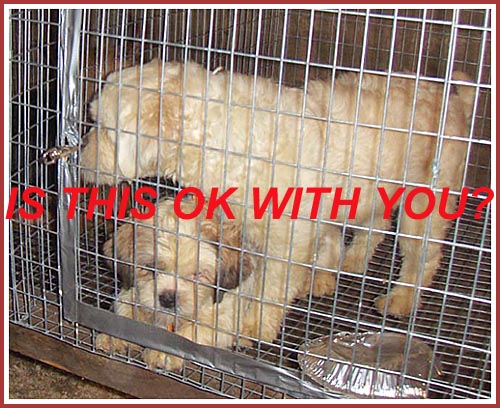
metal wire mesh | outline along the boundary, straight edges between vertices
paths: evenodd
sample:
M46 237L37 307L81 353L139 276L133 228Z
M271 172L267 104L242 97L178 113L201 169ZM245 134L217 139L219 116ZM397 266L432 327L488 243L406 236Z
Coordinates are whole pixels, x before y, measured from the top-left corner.
M213 70L222 67L229 71L272 78L284 86L303 87L312 79L328 79L337 70L371 72L376 71L405 72L443 79L449 69L466 71L475 80L476 96L474 127L470 139L465 185L470 187L489 186L491 173L491 13L486 10L229 10L85 10L82 23L79 73L81 116L78 126L82 135L94 126L88 114L88 104L99 92L110 72L159 58L168 61L198 61ZM402 261L395 240L397 219L372 258L364 275L339 272L337 291L331 296L298 300L289 305L281 334L271 343L257 340L252 346L240 346L234 351L289 370L302 379L306 379L297 362L297 349L305 341L343 331L385 331L412 335L426 342L441 365L443 375L423 381L431 398L489 398L491 394L491 213L478 220L473 217L480 200L469 197L465 214L451 226L445 243L443 260L431 287L421 289L424 305L410 318L381 317L373 308L373 299L387 290L387 282ZM49 194L43 203L46 209L44 218L33 224L17 217L10 222L10 320L96 353L96 331L63 320L59 281L58 229L53 202L57 201L57 174L37 161L43 151L57 144L60 103L56 85L59 69L57 57L58 11L11 10L11 31L11 152L11 187L39 186ZM104 220L102 211L86 221L87 201L78 203L77 289L79 301L108 310L121 290L115 271L107 265L101 246L121 224L115 220ZM191 362L180 374L163 373L195 386L235 398L287 398L288 394L262 384L244 373L238 377ZM117 353L110 357L145 367L139 351L130 349L124 354ZM141 182L159 189L158 179L134 181L135 190ZM346 222L343 238L349 244L353 231Z

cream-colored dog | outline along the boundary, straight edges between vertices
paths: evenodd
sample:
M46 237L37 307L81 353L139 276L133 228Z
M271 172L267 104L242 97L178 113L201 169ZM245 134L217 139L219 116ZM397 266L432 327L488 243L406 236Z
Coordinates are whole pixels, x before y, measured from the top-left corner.
M362 273L375 249L390 226L390 220L383 218L384 206L376 187L382 187L390 198L398 187L405 186L408 192L417 186L434 186L438 204L443 186L457 191L462 187L467 145L463 138L468 137L476 88L460 82L455 86L444 87L438 80L415 80L394 73L388 82L387 74L343 74L332 82L309 81L305 90L281 86L270 79L223 72L211 73L198 64L163 63L155 60L145 65L128 68L110 75L97 100L91 103L92 115L99 125L87 134L88 143L82 153L81 163L84 178L88 183L113 184L118 180L160 175L173 178L184 186L197 187L208 193L212 187L238 187L231 200L237 220L254 230L252 239L263 246L270 245L284 258L298 264L311 266L314 295L331 294L335 287L335 275L338 270ZM449 222L438 214L437 207L428 218L416 221L401 210L398 239L403 260L399 281L388 295L376 298L376 306L381 313L406 316L417 303L416 288L430 285L441 258L441 249ZM329 221L333 194L324 195L317 220L309 220L313 198L313 194L303 194L299 217L306 218L295 223L285 216L268 235L267 223L252 219L252 189L257 186L264 195L270 187L277 187L282 196L289 186L344 188L343 198L351 197L355 187L362 188L355 218L347 221L356 230L352 243L344 250L340 225L344 222L348 206L341 207L333 223ZM418 194L411 207L418 214L427 208L427 196ZM456 199L451 195L445 206L448 213L454 209ZM454 80L468 80L464 73L454 73ZM179 252L179 261L186 257L191 255ZM292 209L292 202L286 208L288 215Z
M204 213L198 218L190 220L179 219L171 201L163 201L157 207L157 216L135 225L130 218L104 246L104 255L119 261L117 270L135 268L135 283L131 288L121 290L113 310L120 315L152 324L167 329L173 324L177 334L202 344L228 348L235 344L247 344L253 340L272 342L276 337L282 324L287 305L295 299L309 294L311 275L308 267L289 267L287 262L263 258L261 245L252 240L253 230L251 225L243 236L240 223L236 221L226 221L222 223L218 217L207 220ZM182 368L182 360L155 350L145 349L142 357L151 369L158 367L176 370ZM134 346L122 340L100 333L95 343L100 350L124 352L127 346ZM180 204L183 211L189 213L193 211L193 202L185 201ZM269 248L269 253L275 253L273 248Z

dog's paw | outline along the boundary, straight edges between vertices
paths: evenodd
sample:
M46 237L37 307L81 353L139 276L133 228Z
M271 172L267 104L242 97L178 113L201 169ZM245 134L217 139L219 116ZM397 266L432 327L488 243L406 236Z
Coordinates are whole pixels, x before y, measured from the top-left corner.
M233 346L234 345L235 347L236 345L240 348L253 348L254 346L254 341L250 339L241 337L237 340L235 338Z
M183 359L169 355L160 351L155 350L151 349L145 349L142 356L143 360L147 365L149 370L164 369L168 371L179 372L182 370L184 361Z
M415 291L413 288L401 286L396 286L389 294L388 296L380 296L375 299L375 305L380 314L384 314L387 303L387 314L394 316L407 316L411 313L414 303Z
M331 295L335 291L336 287L336 276L334 273L326 271L324 272L316 270L312 290L313 296L318 297L325 295Z
M167 365L167 358L168 360L167 354L156 350L150 349L145 349L142 355L143 360L147 365L149 370L154 370L158 368L162 369L166 369Z
M349 251L343 261L341 269L344 271L348 272L361 274L364 273L366 267L365 264L365 257L358 253L353 254L353 251Z
M95 343L97 349L109 353L125 353L127 349L128 343L125 341L118 338L113 337L103 333L97 335Z

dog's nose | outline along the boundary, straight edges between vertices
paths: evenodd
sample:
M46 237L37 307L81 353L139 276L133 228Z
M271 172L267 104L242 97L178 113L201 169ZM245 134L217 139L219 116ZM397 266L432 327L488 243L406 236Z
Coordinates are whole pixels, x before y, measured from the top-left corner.
M175 309L176 305L176 292L174 291L165 291L159 295L159 302L162 307L166 309Z

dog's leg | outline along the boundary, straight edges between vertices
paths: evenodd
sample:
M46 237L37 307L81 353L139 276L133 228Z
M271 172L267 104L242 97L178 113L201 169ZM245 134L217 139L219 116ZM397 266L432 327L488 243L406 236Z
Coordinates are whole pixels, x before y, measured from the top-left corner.
M341 231L338 227L326 224L322 226L322 235L318 252L317 267L314 274L313 295L316 296L331 295L336 286L336 275L335 270L338 270L341 251L343 247L343 240ZM351 243L345 251L341 269L345 271L359 273L364 273L365 269L365 262L366 256L370 260L374 253L376 248L384 238L384 234L373 230L386 231L390 226L391 221L380 216L375 216L373 223L373 229L361 230L357 230ZM321 268L330 269L330 271L324 270Z
M270 343L276 339L281 330L287 310L287 306L291 304L295 299L309 295L311 284L311 272L309 268L296 265L289 266L286 262L268 260L267 265L267 270L270 274L265 277L262 281L264 288L260 287L254 292L256 299L251 302L247 314L246 312L243 328L243 333L256 341L264 341Z
M373 230L356 230L352 241L346 250L342 265L342 270L357 273L364 273L365 269L365 261L369 262L373 255L377 247L383 240L385 236L383 232L373 231L376 230L387 231L390 227L391 223L391 219L385 219L381 216L375 216L373 223Z
M247 323L252 323L250 326L245 328L245 334L257 340L265 342L272 343L278 336L281 330L283 324L286 311L286 306L262 302L262 304L257 307L256 313L253 313L252 319L255 321ZM294 298L290 298L287 302L291 302ZM283 300L278 303L284 303L284 298Z
M380 313L384 313L387 302L387 313L393 315L408 315L411 311L415 300L417 283L421 287L427 287L431 285L436 271L439 266L442 254L442 243L432 241L441 241L445 239L448 225L448 221L441 217L436 208L432 215L428 242L424 242L421 238L399 237L400 248L403 259L399 282L406 285L396 285L387 296L380 296L374 302ZM409 217L406 211L402 211L400 230L401 234L420 237L424 235L428 218L419 220ZM422 199L418 194L412 204L412 208L415 213L422 213L427 206L427 199ZM451 212L455 204L455 199L449 199L447 205L447 211ZM436 194L436 203L440 203L440 194Z
M221 303L207 304L199 307L198 312L198 323L186 322L180 326L176 333L181 336L200 344L214 346L221 348L230 348L234 342L237 329L238 311L236 296L232 293L226 293ZM150 369L160 368L177 372L181 371L183 364L183 359L156 350L146 349L143 353L143 359Z
M314 271L312 291L313 296L319 297L325 295L330 295L335 291L336 285L336 271L339 266L339 259L343 242L340 230L337 226L323 224L321 227L321 231L320 240L316 262L317 266Z
M134 349L139 349L139 346L121 339L110 336L104 333L101 333L96 336L96 349L110 353L126 353L127 348ZM121 290L116 301L115 300L114 309L115 313L126 318L141 320L136 316L137 312L134 311L133 301L134 297L133 293L133 289Z
M286 310L285 306L274 304L264 301L255 301L252 304L243 328L243 334L249 337L255 341L261 341L271 343L277 338L282 326L284 317ZM248 339L249 343L253 341Z

